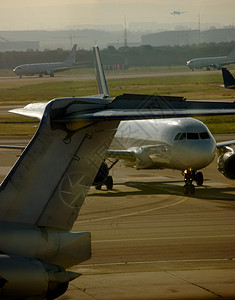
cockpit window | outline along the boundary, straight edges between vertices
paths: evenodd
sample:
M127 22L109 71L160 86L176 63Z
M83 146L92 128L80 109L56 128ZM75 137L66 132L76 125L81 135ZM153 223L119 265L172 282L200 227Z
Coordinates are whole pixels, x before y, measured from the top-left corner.
M199 134L197 133L189 133L191 132L187 133L187 139L195 139L193 140L198 139L199 139Z
M178 140L180 135L181 135L181 133L177 133L177 134L174 139L174 140Z
M201 139L209 139L210 137L208 133L209 132L202 132L200 133L199 134Z
M189 132L185 133L177 133L175 137L174 138L175 142L177 140L183 140L187 138L189 140L207 139L211 138L210 137L208 133L209 132L194 133L196 132Z
M180 137L179 136L179 140L187 139L186 138L186 133L182 133Z

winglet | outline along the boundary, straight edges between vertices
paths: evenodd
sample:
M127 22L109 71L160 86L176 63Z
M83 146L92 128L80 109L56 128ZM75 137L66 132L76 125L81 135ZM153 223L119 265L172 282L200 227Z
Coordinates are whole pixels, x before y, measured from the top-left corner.
M222 72L224 84L225 89L226 88L230 88L234 89L235 87L235 79L231 73L226 68L222 68Z
M96 76L98 92L99 94L103 94L104 96L102 97L106 98L109 98L109 92L105 76L101 60L98 46L94 46L93 49L94 57L94 61L96 72Z

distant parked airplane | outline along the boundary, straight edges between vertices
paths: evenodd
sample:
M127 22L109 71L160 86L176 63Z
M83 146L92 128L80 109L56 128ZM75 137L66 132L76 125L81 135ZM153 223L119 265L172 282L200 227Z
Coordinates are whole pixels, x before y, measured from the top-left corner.
M187 12L183 11L178 11L180 10L176 11L172 11L171 14L172 15L179 15Z
M17 66L13 71L14 72L21 78L23 74L24 75L31 76L39 73L39 77L42 77L44 75L49 75L54 78L54 73L57 72L67 70L71 68L72 68L75 63L76 55L76 51L77 45L75 44L72 49L67 59L63 62L43 63L24 64L22 65Z
M222 68L222 72L224 84L224 87L230 89L235 89L235 79L231 73L226 68Z
M235 49L234 49L228 54L230 55L219 57L213 57L195 58L188 61L187 62L187 66L194 71L194 69L201 69L204 67L206 67L208 71L212 67L219 70L223 67L221 66L228 65L234 63L235 63Z

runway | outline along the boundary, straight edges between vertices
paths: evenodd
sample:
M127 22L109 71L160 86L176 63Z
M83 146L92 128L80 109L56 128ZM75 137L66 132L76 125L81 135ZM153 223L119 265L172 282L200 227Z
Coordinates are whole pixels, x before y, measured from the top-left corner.
M183 178L179 171L165 170L143 170L139 171L124 167L120 163L111 171L114 178L114 190L108 191L104 188L100 191L91 189L73 229L75 231L90 231L92 236L92 259L71 269L83 275L72 281L67 292L58 299L62 300L77 299L87 300L100 299L192 299L235 299L235 182L225 178L218 172L215 160L210 166L203 170L205 181L203 187L197 187L195 195L188 197L184 196L182 190ZM20 153L20 151L0 149L0 180ZM27 143L27 137L15 141L15 137L0 139L0 145L6 142L22 144ZM218 136L217 140L234 139L234 135Z
M23 76L21 79L17 76L4 77L0 77L0 82L5 85L14 86L14 87L33 84L45 82L57 82L62 80L65 81L77 81L96 80L95 74L92 70L89 74L65 75L62 73L57 74L53 77L48 76L38 77L37 75L33 76ZM202 74L209 76L212 74L221 73L221 71L215 70L212 72L198 70L193 72L191 70L181 71L175 71L174 69L164 72L156 72L152 71L143 73L139 73L134 70L133 71L129 70L128 72L117 72L119 73L111 72L107 72L106 76L107 80L114 79L142 78L156 77L169 76L183 76L181 75L192 76Z

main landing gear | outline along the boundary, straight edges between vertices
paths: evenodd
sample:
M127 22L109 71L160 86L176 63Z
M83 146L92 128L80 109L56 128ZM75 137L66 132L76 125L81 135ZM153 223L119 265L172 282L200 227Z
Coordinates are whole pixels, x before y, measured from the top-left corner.
M109 174L110 169L119 161L117 160L113 162L109 168L108 165L104 162L103 161L98 171L94 181L93 184L95 186L96 190L101 190L103 184L104 185L105 185L108 190L112 190L113 186L113 178Z
M203 176L202 172L196 172L195 170L189 169L188 170L184 170L182 173L184 177L184 180L185 184L183 188L184 193L185 195L194 194L195 192L195 187L193 183L191 182L196 181L198 186L202 186L203 184Z

